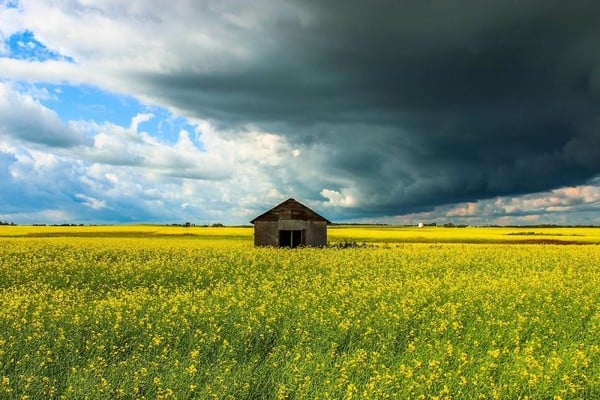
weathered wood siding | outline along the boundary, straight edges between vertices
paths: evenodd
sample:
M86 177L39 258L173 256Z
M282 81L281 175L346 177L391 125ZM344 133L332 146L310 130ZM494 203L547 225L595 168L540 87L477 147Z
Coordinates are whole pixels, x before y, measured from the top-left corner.
M306 233L305 245L308 246L321 247L327 245L327 222L323 221L306 221L307 224Z
M256 221L254 225L254 242L255 246L278 246L278 231L279 233L278 225L278 221Z
M277 221L256 221L254 225L254 242L255 246L279 246L279 230L303 230L303 246L324 247L327 243L327 222L323 221L282 220Z
M292 247L301 246L310 246L317 247L326 246L327 242L327 225L331 223L326 219L312 210L291 198L262 214L251 221L254 225L254 240L255 246L288 246Z

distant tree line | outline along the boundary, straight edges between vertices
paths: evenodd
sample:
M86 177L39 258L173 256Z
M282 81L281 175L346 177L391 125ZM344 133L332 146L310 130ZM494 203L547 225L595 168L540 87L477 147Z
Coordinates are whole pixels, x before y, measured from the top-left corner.
M9 226L15 226L17 225L13 222L4 221L0 221L0 225Z
M32 224L32 226L43 226L62 227L69 227L86 226L82 223L78 224L74 223L70 223L54 224L49 224L51 225L37 223L36 224ZM91 226L96 226L94 225L88 225Z
M338 225L351 226L390 226L390 224L384 223L359 223L347 222L343 222L335 223L337 222L332 222L331 225L334 226Z
M188 227L224 227L224 224L220 223L214 223L211 225L206 224L202 225L197 225L193 223L189 222L186 222L182 224L174 223L169 225L172 226L178 226L190 228Z
M450 222L443 224L443 227L450 228L464 228L468 226L464 224L454 224Z

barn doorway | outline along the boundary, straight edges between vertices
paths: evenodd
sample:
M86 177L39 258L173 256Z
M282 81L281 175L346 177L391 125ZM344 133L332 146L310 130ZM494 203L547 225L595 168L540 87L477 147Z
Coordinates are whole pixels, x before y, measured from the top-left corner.
M295 248L302 245L303 241L303 230L279 230L279 247L284 247Z

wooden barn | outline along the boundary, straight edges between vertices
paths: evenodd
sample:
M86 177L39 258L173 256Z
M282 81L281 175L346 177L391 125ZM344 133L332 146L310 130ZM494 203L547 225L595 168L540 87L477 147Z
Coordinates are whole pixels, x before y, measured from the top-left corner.
M294 248L301 246L314 246L318 247L327 245L327 226L331 222L299 202L291 198L250 221L254 226L254 242L255 246L263 246L286 247Z

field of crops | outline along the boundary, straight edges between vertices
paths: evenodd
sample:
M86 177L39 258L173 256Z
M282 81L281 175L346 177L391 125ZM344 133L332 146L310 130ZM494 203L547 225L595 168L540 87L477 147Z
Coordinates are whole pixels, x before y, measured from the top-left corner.
M132 226L128 227L0 227L0 399L78 398L103 399L133 398L264 399L474 399L591 399L600 397L600 229L332 227L329 240L360 245L319 249L254 249L251 228L189 228Z

